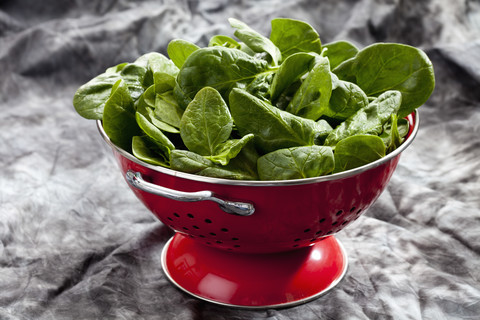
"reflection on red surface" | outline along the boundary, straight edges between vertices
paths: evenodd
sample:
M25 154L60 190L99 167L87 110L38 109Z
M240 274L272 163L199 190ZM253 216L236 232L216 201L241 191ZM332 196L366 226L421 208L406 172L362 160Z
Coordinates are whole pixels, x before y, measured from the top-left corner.
M308 247L281 253L259 254L232 253L202 245L180 234L176 234L169 244L164 255L165 271L176 284L193 295L225 304L241 306L272 306L293 303L314 297L325 292L338 282L344 274L347 264L346 258L342 248L333 236Z

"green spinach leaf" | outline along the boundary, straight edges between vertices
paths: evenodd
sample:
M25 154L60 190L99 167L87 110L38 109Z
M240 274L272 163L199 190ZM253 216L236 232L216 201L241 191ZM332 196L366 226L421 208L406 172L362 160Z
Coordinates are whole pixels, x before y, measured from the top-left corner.
M291 85L298 80L312 68L312 62L315 61L315 55L311 53L298 52L289 56L283 61L278 70L273 77L273 81L271 85L271 101L275 102L282 93Z
M356 46L351 43L347 41L337 41L322 45L324 46L322 47L327 49L324 54L330 61L330 67L332 70L338 66L341 63L351 58L355 57L359 50Z
M360 87L350 82L339 80L335 74L332 74L332 84L333 88L328 107L323 110L322 114L328 117L341 120L345 120L360 109L366 107L369 102L367 96Z
M102 120L105 104L108 99L109 98L114 84L122 78L118 73L107 72L99 75L80 87L76 92L73 99L73 104L77 112L83 117L89 119Z
M321 119L317 121L316 120L315 127L316 135L315 133L314 143L317 145L323 145L325 140L329 134L333 131L333 129L329 122L324 119Z
M177 67L180 68L182 67L185 61L192 53L200 48L200 47L188 41L180 39L175 39L170 41L167 47L167 52L170 58Z
M146 117L140 112L136 112L136 120L138 125L147 136L161 149L164 154L168 155L171 150L175 149L174 145L162 131L156 126Z
M169 159L165 157L162 150L146 136L134 136L132 139L132 152L135 157L141 160L154 165L158 165L166 167L169 167Z
M176 128L180 128L180 123L184 110L180 108L178 104L174 98L172 90L161 94L157 94L155 101L155 114L156 118Z
M252 175L250 171L245 171L240 168L230 165L225 166L219 165L208 159L191 151L176 149L178 150L173 150L170 156L171 169L193 174L218 178L245 180L255 180L258 176Z
M156 101L155 86L153 85L147 89L144 93L135 103L135 107L136 111L142 114L150 122L158 128L166 132L175 133L179 133L178 127L173 126L166 122L162 120L157 116L155 111L156 109Z
M263 152L270 152L282 148L286 148L294 146L313 145L318 132L318 125L315 121L296 116L288 112L279 109L273 106L267 101L258 98L241 89L232 89L229 100L231 113L240 134L245 135L252 133L255 135L254 142Z
M293 54L300 52L312 52L320 54L322 49L321 42L318 34L312 26L305 22L297 20L284 18L279 18L271 20L271 29L270 40L279 48L284 59Z
M141 96L146 88L153 84L153 75L157 70L161 69L163 73L168 73L175 77L179 70L165 57L158 53L148 53L138 58L134 63L123 63L113 67L109 68L103 73L99 75L80 87L76 92L73 99L73 104L77 112L82 116L88 119L102 120L105 104L109 98L114 84L119 80L123 80L128 88L132 100L135 101Z
M334 157L331 147L319 146L311 146L295 147L284 149L280 149L269 153L259 158L257 163L259 176L261 180L285 180L315 177L331 173L334 169Z
M219 46L236 49L240 49L243 47L239 43L230 37L222 35L214 35L210 40L208 46L210 47L215 46Z
M198 91L204 87L210 86L217 89L226 101L230 90L235 87L243 87L247 85L262 73L272 73L273 71L269 69L266 62L255 58L239 50L215 46L200 49L191 54L184 64L177 77L177 83L174 93L179 105L183 108L185 108Z
M340 141L350 136L361 134L374 134L378 135L382 132L384 123L388 121L392 114L396 114L400 108L402 97L401 92L392 90L382 94L367 106L359 110L354 114L335 128L326 138L325 145L334 146Z
M346 80L355 77L355 83L361 87L368 96L377 96L388 90L399 90L402 94L402 105L398 114L400 118L405 117L418 107L426 102L426 101L432 93L435 85L434 73L432 64L425 53L417 48L402 44L388 43L378 43L369 46L363 49L353 58L350 70L345 70L348 68L339 66L341 72L337 73L340 79Z
M384 143L380 137L373 135L356 135L354 136L348 137L338 142L335 148L334 159L335 157L335 168L334 173L336 173L352 169L359 167L377 160L385 156L386 149Z
M113 143L128 152L131 150L131 142L133 136L140 135L141 131L135 120L134 102L130 95L129 90L124 80L119 80L112 86L111 95L105 103L103 115L103 127L105 132Z
M243 22L233 18L230 18L229 21L231 26L237 30L233 34L242 41L250 48L255 52L260 53L264 52L268 53L272 60L274 66L278 65L282 58L282 55L280 51L271 40L265 37L251 28Z
M235 158L246 145L248 142L254 138L254 134L249 134L239 139L230 139L219 145L217 147L213 155L205 157L216 163L223 165L227 165L231 159Z
M317 57L316 64L307 76L287 107L286 111L299 116L309 119L316 120L322 116L323 110L328 107L328 106L332 91L332 82L330 68L328 59L320 56Z
M198 92L195 97L185 110L180 123L180 134L187 148L191 151L199 154L203 156L215 155L217 148L228 139L233 129L233 120L230 114L228 107L217 90L209 87L205 87Z
M403 118L398 120L398 116L394 114L391 118L384 126L383 133L379 137L383 140L385 145L387 149L387 154L395 150L403 142L404 138L408 133L409 128L409 124L407 120Z

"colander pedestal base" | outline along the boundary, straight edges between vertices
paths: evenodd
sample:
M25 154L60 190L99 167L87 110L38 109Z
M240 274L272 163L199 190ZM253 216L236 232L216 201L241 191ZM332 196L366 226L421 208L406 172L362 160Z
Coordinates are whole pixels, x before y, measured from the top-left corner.
M162 267L167 276L177 287L198 298L211 302L223 305L248 308L266 308L285 307L303 303L318 297L333 288L344 277L347 267L347 257L343 247L334 236L327 237L311 246L286 252L263 254L249 254L223 250L206 246L178 233L166 244L162 254Z

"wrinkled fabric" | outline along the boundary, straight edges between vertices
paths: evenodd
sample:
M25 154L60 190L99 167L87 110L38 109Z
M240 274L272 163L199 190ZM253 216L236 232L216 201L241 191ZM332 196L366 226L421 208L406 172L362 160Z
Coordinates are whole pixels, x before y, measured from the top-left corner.
M479 319L480 308L480 2L476 0L344 0L182 1L120 0L64 1L2 0L0 7L0 319L276 319ZM363 47L375 42L399 42L421 47L432 60L436 75L436 89L428 102L419 109L420 129L414 142L402 155L398 167L387 188L373 206L353 224L336 235L348 252L349 268L344 280L328 294L305 304L284 309L246 310L222 307L193 298L174 287L167 279L160 266L161 250L173 233L154 218L129 189L116 165L111 152L98 133L95 122L78 117L72 105L72 96L79 86L112 65L136 59L139 55L152 51L165 52L170 39L183 38L204 47L213 34L234 34L227 21L228 16L238 18L264 34L268 34L272 17L288 17L308 21L319 33L323 43L345 39Z

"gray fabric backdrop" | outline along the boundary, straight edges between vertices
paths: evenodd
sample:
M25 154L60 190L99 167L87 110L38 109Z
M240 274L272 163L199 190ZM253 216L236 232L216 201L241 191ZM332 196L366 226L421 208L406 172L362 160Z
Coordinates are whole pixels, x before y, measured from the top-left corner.
M118 0L69 1L1 0L0 8L0 319L410 319L479 319L480 308L480 2L476 0L416 0L232 1L138 1ZM116 166L110 151L100 137L93 121L88 121L76 115L71 102L76 88L111 65L132 60L149 50L165 53L167 43L176 36L204 46L213 34L232 34L227 17L239 18L267 35L270 21L273 17L290 17L308 21L318 30L324 43L345 38L361 47L380 41L407 43L425 49L435 66L437 86L432 98L420 108L421 124L417 138L402 156L399 166L386 190L373 207L351 226L338 235L349 255L350 267L344 280L329 294L304 305L280 310L247 311L221 307L197 300L174 288L166 279L160 267L160 250L172 233L153 218L128 188Z

